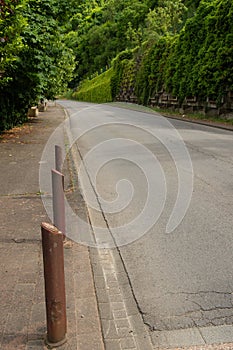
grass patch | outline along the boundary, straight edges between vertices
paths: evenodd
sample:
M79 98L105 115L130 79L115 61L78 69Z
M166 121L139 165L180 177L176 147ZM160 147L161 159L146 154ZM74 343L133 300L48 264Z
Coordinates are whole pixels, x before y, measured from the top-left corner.
M205 121L222 124L233 125L233 119L224 117L224 116L217 117L207 116L201 113L195 112L187 112L181 113L178 111L174 111L170 109L155 107L151 107L152 110L161 114L165 116L177 117L179 118L193 120Z
M83 101L97 103L103 103L110 102L114 99L112 98L111 85L111 79L114 73L112 67L111 69L90 80L86 80L82 82L80 86L78 87L77 91L72 94L72 98L79 101Z

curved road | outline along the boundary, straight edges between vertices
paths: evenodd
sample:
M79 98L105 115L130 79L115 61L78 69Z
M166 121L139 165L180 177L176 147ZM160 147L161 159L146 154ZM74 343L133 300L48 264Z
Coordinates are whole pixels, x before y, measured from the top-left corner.
M80 153L84 160L88 178L82 182L86 186L88 179L91 183L85 195L97 209L89 209L95 226L101 226L101 220L97 210L101 211L110 234L96 230L96 241L101 248L119 242L119 251L124 263L133 292L144 321L148 327L154 348L233 342L233 242L232 238L233 216L233 132L176 120L167 120L155 113L149 113L107 105L95 105L70 101L58 101L67 111L72 120L71 129L75 130L74 135L83 135L77 140ZM171 233L167 233L167 225L176 201L179 189L182 193L178 206L183 218L176 228ZM192 170L188 161L185 145L191 158ZM135 226L130 224L139 216L139 220ZM95 169L98 174L95 180ZM185 147L178 136L184 141ZM191 193L190 203L187 202ZM120 231L115 230L121 225ZM145 207L147 212L142 212Z

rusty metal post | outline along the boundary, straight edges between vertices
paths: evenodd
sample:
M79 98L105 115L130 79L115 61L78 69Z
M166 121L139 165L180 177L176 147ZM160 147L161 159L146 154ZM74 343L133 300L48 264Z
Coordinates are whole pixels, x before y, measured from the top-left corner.
M64 275L64 262L63 241L63 237L60 231L53 225L46 223L41 224L42 241L44 270L45 292L46 305L47 327L46 344L52 347L56 347L60 346L66 342L67 323L66 314L65 278Z
M55 168L58 172L62 173L63 158L62 155L62 148L60 146L56 145L55 146Z
M53 222L56 227L61 231L63 235L63 239L65 240L66 233L65 226L65 207L64 186L64 175L59 172L56 170L52 169L52 188L53 208Z

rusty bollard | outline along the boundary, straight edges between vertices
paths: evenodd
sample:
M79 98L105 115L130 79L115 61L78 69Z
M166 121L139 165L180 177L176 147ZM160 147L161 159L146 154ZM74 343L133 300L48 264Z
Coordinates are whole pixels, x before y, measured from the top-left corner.
M47 326L47 334L45 342L52 348L60 346L66 342L67 323L66 316L66 302L65 289L64 266L63 237L62 233L53 225L46 223L42 223L41 226L42 240L44 271L45 291Z

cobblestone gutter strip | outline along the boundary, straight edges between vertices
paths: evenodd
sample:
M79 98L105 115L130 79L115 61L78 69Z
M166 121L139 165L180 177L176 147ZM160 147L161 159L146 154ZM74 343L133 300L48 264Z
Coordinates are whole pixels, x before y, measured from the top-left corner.
M117 250L103 249L91 249L91 261L93 269L96 291L102 327L106 350L125 350L129 349L136 350L148 350L152 349L150 338L134 299L132 293L126 273Z

